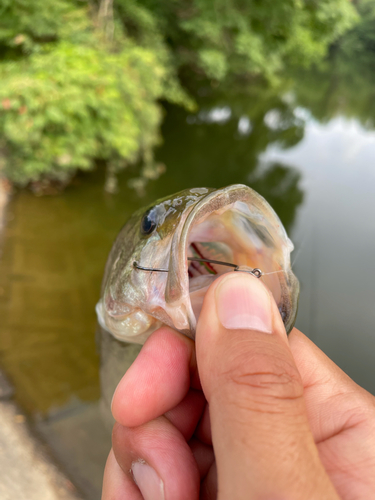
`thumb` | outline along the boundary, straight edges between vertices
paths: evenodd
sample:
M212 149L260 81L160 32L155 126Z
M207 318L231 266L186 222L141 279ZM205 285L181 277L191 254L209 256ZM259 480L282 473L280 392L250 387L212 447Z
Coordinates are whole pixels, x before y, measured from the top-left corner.
M279 312L271 294L259 279L244 273L230 273L216 280L207 292L198 324L196 340L197 362L203 390L209 404L213 444L218 474L218 499L320 499L338 499L337 495L322 465L308 423L305 407L302 382L289 348L286 333Z

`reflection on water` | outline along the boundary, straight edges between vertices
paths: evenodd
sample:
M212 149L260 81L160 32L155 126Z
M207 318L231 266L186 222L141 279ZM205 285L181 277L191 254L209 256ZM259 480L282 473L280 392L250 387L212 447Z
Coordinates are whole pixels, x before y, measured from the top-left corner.
M353 116L353 107L338 106L334 90L327 85L327 74L315 73L293 91L275 95L266 91L233 100L208 96L202 99L200 112L195 115L168 106L162 132L164 143L157 152L157 160L167 164L167 174L147 186L146 196L141 199L125 187L131 172L121 176L119 193L110 197L103 192L104 175L100 172L80 177L62 196L37 198L26 191L18 193L10 204L8 226L0 268L0 362L16 385L18 401L34 415L56 414L58 408L76 406L78 401L96 401L99 395L99 362L94 340L96 319L94 309L97 299L106 256L119 229L132 212L158 198L189 187L209 186L220 187L235 183L248 184L265 196L278 213L297 246L295 271L301 282L301 298L297 325L359 383L375 393L375 382L372 376L372 354L375 349L374 267L375 201L375 171L373 165L375 154L375 132L369 130L369 115L361 113L361 120L334 117L335 113ZM69 455L66 425L55 425L56 450L66 447L64 454ZM95 411L90 407L92 423ZM327 107L324 102L336 102Z
M297 166L303 172L301 186L306 195L292 233L294 241L301 245L301 252L296 261L295 270L301 282L300 308L297 322L297 326L314 340L325 352L360 384L375 394L375 381L373 375L373 354L375 350L375 336L374 332L375 318L375 289L374 285L375 267L373 256L375 248L375 220L373 216L375 208L375 171L374 167L375 149L375 132L364 129L357 120L337 118L324 125L311 119L306 127L304 140L297 146L287 151L282 151L276 147L269 147L262 156L264 160L286 162Z
M279 215L288 231L292 225L298 205L302 203L303 194L299 186L300 173L285 162L259 161L259 156L269 145L278 145L284 149L299 142L303 136L304 121L294 113L294 106L285 99L273 96L269 99L246 102L240 108L237 102L233 107L217 105L205 108L196 115L188 115L180 109L169 108L163 128L164 145L157 150L157 159L164 162L168 167L168 173L149 186L148 192L155 198L190 187L204 186L221 187L229 184L240 183L248 184L265 197L271 204Z

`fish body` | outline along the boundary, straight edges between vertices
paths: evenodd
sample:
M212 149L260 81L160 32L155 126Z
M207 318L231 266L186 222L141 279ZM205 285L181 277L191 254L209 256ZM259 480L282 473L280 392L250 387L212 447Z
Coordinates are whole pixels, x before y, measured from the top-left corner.
M185 190L160 200L149 206L134 213L121 230L111 249L105 269L100 300L97 306L97 314L102 333L101 357L102 361L102 383L108 406L114 389L136 352L138 348L126 348L130 343L143 344L150 334L162 324L166 324L194 339L197 322L205 293L212 282L225 272L233 272L229 267L210 263L190 261L188 257L222 261L238 265L240 270L248 271L258 267L263 273L261 279L273 294L287 331L292 329L296 317L299 289L299 282L291 270L290 257L293 246L278 216L263 197L245 185L232 185L221 189L198 188ZM142 267L159 270L148 271L137 268L134 263Z

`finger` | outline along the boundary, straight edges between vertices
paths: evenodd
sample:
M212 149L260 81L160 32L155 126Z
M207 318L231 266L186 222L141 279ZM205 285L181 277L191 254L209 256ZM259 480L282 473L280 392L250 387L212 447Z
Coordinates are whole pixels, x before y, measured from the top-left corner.
M289 338L291 350L303 382L307 412L314 437L317 443L323 441L345 429L346 424L352 427L357 422L361 422L364 416L363 411L368 412L369 407L374 407L374 397L365 390L359 386L330 359L310 340L297 329L293 329Z
M208 472L205 478L201 484L201 491L200 500L216 500L218 491L217 470L216 462L213 463ZM250 498L250 492L245 492L247 493L241 497L246 499ZM229 497L232 498L234 497Z
M209 408L208 404L206 404L202 415L199 423L196 429L194 434L196 438L197 438L202 442L208 445L212 446L211 424L210 419L209 412Z
M103 481L102 496L102 500L144 500L139 490L139 489L129 475L125 474L119 465L114 455L113 450L111 450L106 463Z
M191 449L198 468L201 479L205 478L214 462L214 454L212 446L209 446L201 442L197 439L194 438L190 440L189 445Z
M115 425L113 433L113 448L116 459L124 473L129 477L133 477L145 500L198 500L199 494L199 472L191 450L183 436L179 432L166 418L161 417L139 427L133 428L126 428L118 424Z
M187 442L192 436L202 416L206 403L206 401L202 391L196 391L191 389L183 400L175 407L164 415L179 431L184 437Z
M290 341L291 349L304 382L307 411L313 435L317 444L321 459L337 490L343 499L356 498L371 498L375 489L375 462L374 458L375 442L375 398L352 380L331 360L316 346L298 330L292 330Z
M197 360L202 386L210 407L211 429L219 481L219 495L223 498L243 498L244 492L252 492L250 498L306 498L312 499L337 498L336 493L323 467L309 427L304 403L302 382L288 345L286 333L277 307L270 293L258 279L249 275L233 273L217 279L207 292L198 324L196 340Z
M185 397L191 385L191 376L195 379L196 366L194 342L185 336L167 327L163 327L152 334L146 342L137 358L119 383L113 397L112 404L112 412L115 420L125 426L138 426L159 416L178 405Z

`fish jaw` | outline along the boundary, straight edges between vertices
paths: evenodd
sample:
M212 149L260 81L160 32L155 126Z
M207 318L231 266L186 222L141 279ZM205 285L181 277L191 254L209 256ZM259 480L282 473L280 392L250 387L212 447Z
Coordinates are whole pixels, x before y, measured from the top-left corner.
M120 341L142 344L155 329L165 323L194 340L197 321L205 294L210 284L230 268L214 269L214 274L202 273L189 278L191 264L187 258L192 255L192 248L202 258L213 258L249 268L257 267L267 272L261 279L273 294L288 332L292 329L296 314L299 288L298 281L290 268L290 253L293 247L278 217L264 198L245 185L234 185L218 190L199 189L198 196L188 189L183 195L186 202L170 226L162 228L146 240L139 235L139 222L133 217L120 233L109 257L103 282L102 297L97 307L98 320L101 326ZM163 224L174 210L173 200L183 199L180 194L164 199ZM168 272L145 271L133 268L134 261L148 268L164 269ZM215 252L220 251L220 257L211 254L213 246Z
M291 270L290 261L290 254L293 249L293 245L277 215L265 199L246 185L233 185L210 193L193 206L181 229L176 232L172 241L168 278L165 293L166 309L171 317L176 317L176 310L182 316L179 327L174 323L174 327L194 339L196 330L197 312L199 314L204 295L208 285L193 294L201 294L200 306L193 308L192 296L190 292L188 268L189 268L188 253L189 248L194 238L210 241L215 239L215 235L199 234L197 227L214 214L221 216L228 210L243 211L243 217L251 216L255 220L259 219L260 227L268 227L263 236L269 234L269 245L274 244L277 249L273 252L274 262L270 256L272 252L258 249L253 250L253 261L246 259L242 262L243 256L238 252L233 254L233 258L230 262L250 268L259 267L274 274L264 276L263 280L274 295L286 328L289 334L294 324L297 309L299 290L299 282ZM223 227L230 233L230 224L223 223ZM211 284L215 277L211 281L208 277L202 280ZM180 328L184 316L184 329ZM200 257L211 258L208 254Z
M141 344L145 342L151 333L161 326L160 322L140 309L134 309L131 313L121 316L114 317L110 315L105 311L102 300L100 300L96 306L96 311L99 324L103 329L107 331L120 341Z
M147 337L161 324L152 315L148 314L135 304L140 303L140 298L135 287L129 284L123 288L123 293L119 295L118 291L112 287L108 286L103 296L97 304L96 309L99 324L104 329L112 334L117 340L143 344ZM128 302L124 301L126 296Z
M143 271L134 268L134 262L142 263L143 267L167 269L170 255L171 243L175 233L160 238L157 233L143 245L139 242L135 244L133 250L123 262L119 257L113 261L112 268L108 274L101 298L96 308L99 324L120 341L142 344L154 330L165 324L188 334L189 328L184 311L184 303L180 308L174 307L168 309L165 299L165 292L168 273Z
M238 200L247 199L249 188L243 185L233 185L222 189L211 192L198 202L193 207L180 230L175 233L172 243L169 265L169 271L165 294L165 299L169 310L179 310L185 317L184 333L194 339L197 321L191 303L189 289L188 262L188 257L189 237L194 226L203 218L218 210L223 209Z

